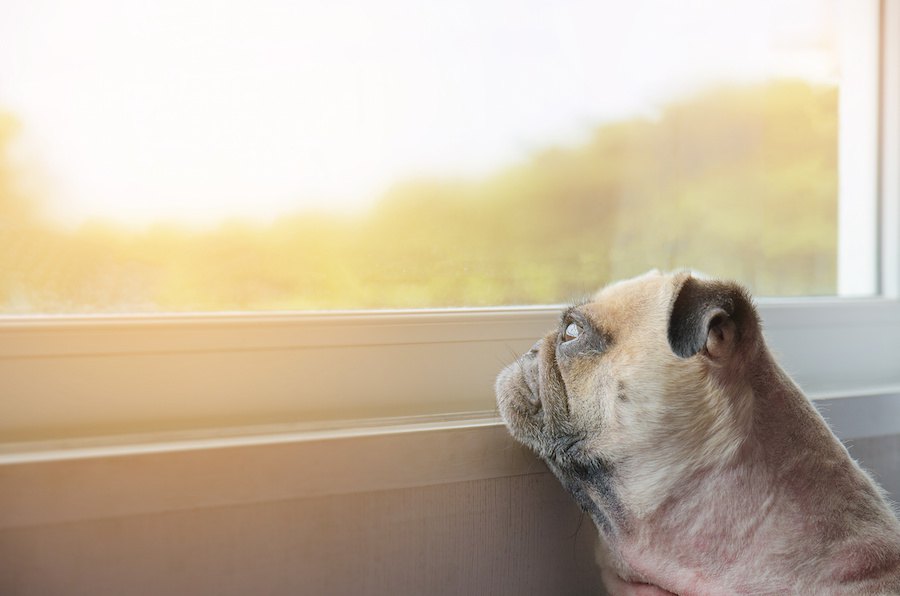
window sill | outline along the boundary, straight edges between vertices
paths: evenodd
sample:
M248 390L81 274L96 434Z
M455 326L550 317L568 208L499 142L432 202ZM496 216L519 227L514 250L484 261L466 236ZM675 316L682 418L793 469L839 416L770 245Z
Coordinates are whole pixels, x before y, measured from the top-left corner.
M99 445L86 439L63 446L56 444L6 446L0 460L0 529L173 511L426 486L549 472L539 460L511 439L498 419L472 418L461 420L421 420L375 427L261 434L187 438L141 437L142 443Z
M494 410L493 382L499 370L556 324L558 309L547 307L379 313L206 315L123 317L0 318L0 378L4 379L0 405L0 444L39 441L62 441L80 438L301 423L321 427L353 420L457 415ZM900 387L900 302L886 299L761 301L760 310L769 344L787 371L811 395L857 395L870 387Z

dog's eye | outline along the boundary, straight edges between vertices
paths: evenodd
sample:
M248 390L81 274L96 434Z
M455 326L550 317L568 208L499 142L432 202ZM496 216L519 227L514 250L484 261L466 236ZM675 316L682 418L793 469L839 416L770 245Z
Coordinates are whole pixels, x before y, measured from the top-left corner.
M581 330L577 324L573 322L568 325L565 330L565 341L570 341L580 336Z

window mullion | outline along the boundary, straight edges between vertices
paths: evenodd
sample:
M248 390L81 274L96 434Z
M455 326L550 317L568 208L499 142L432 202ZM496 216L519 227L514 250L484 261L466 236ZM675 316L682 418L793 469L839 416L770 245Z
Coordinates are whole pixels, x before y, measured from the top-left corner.
M900 2L882 1L881 52L880 161L880 251L880 290L885 297L900 299Z
M860 2L853 0L842 0L838 5L840 14L839 57L840 65L838 159L839 186L838 225L838 296L872 295L879 290L878 267L878 168L877 164L879 131L878 105L879 75L879 0Z

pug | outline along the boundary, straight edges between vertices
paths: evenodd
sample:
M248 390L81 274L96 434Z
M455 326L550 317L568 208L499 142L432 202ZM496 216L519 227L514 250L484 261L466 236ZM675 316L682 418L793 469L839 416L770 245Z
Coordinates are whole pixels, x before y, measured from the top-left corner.
M685 272L666 274L654 272L605 287L589 301L564 309L556 328L500 373L495 386L499 410L512 436L535 451L594 522L602 538L598 555L604 584L610 595L639 594L721 595L734 594L900 594L900 524L876 483L855 463L804 394L775 361L765 344L758 315L747 291L734 283L702 279Z

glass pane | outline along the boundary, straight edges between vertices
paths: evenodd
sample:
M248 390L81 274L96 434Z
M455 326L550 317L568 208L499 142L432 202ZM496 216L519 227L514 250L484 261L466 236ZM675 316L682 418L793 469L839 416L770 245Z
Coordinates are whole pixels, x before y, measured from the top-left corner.
M784 296L836 293L838 98L838 20L835 0L682 2L550 1L385 2L266 0L247 3L171 0L140 4L95 0L41 0L0 6L0 257L0 313L26 313L393 308L556 303L585 295L605 282L649 269L687 267L743 281L759 295Z

